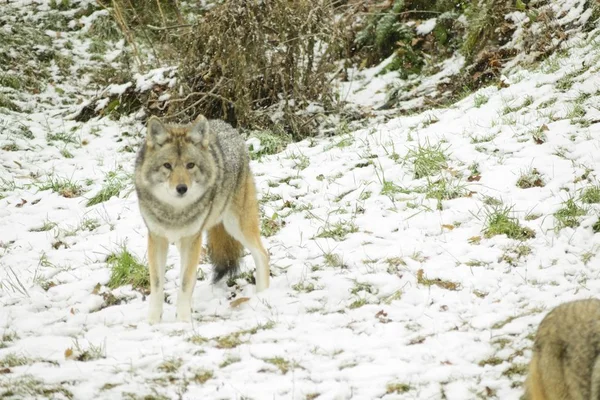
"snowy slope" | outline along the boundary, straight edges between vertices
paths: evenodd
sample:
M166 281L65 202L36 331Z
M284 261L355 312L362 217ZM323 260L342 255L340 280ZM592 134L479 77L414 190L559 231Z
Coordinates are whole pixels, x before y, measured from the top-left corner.
M111 271L106 257L125 248L140 259L145 260L145 231L129 181L136 149L143 135L143 126L132 118L116 122L106 118L80 123L66 118L69 108L61 105L27 113L0 110L0 349L0 398L144 399L475 399L479 398L518 399L535 328L548 309L566 300L596 296L600 289L597 253L600 242L592 227L598 220L598 204L584 202L597 186L600 129L598 61L600 57L600 39L595 32L573 44L568 53L554 56L532 70L518 70L506 78L508 88L484 88L452 107L384 121L375 118L362 129L290 145L285 151L253 162L267 232L274 234L264 239L272 256L272 287L257 297L253 286L240 277L232 286L199 279L195 290L193 324L174 323L179 257L174 247L169 255L164 323L150 327L145 321L148 304L143 294L128 285L112 290L107 287ZM522 240L484 234L488 214L507 208L530 233ZM441 150L448 158L433 175L415 178L414 152ZM113 178L126 183L120 195L90 207L85 204ZM562 227L554 214L572 202L585 210ZM530 189L516 186L521 176L535 169L541 175ZM452 200L427 198L433 193L457 193ZM202 275L210 278L210 264L201 264ZM255 268L247 254L244 271ZM238 305L231 301L245 297L251 299ZM120 299L120 304L107 306L107 300Z

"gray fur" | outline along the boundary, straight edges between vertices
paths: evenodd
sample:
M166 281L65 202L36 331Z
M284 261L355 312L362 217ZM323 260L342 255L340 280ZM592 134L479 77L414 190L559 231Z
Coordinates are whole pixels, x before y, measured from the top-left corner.
M196 223L199 219L204 218L203 230L208 229L217 222L221 213L226 209L233 195L242 183L240 179L246 175L249 161L244 140L233 127L221 120L201 120L187 127L189 142L168 139L156 141L157 137L162 139L161 122L149 122L148 137L139 150L135 165L135 185L141 213L147 225L150 219L166 229L181 229ZM192 203L184 207L178 207L174 204L162 201L152 192L153 186L167 181L171 172L162 166L167 162L172 164L193 162L197 166L192 174L193 184L199 185L205 189L204 193ZM165 125L165 129L169 131L177 126Z
M148 141L158 146L162 146L168 138L168 133L163 123L159 119L155 117L151 117L148 122Z

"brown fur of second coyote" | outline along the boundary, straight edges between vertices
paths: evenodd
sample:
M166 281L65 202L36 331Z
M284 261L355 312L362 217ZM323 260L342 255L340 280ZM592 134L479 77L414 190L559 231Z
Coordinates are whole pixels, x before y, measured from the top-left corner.
M540 324L536 334L533 355L529 368L529 373L525 385L525 394L521 400L600 400L600 360L598 356L600 352L600 299L587 299L568 302L560 305L548 313Z

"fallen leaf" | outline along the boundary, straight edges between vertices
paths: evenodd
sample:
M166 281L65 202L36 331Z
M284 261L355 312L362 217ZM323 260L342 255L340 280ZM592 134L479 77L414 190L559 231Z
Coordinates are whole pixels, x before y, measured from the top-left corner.
M27 200L26 200L22 198L21 200L22 201L17 204L16 205L17 208L20 208L27 203Z
M101 284L99 283L97 283L93 289L92 294L97 295L99 292L101 288Z
M470 175L467 179L468 182L476 182L480 181L481 177L482 176L478 174L476 175Z
M0 369L0 374L4 374L11 373L11 372L10 368L2 368L4 369Z
M235 308L246 302L250 300L250 298L248 297L240 297L230 302L230 306L233 308Z
M67 348L64 353L65 357L65 359L74 359L73 352L72 348Z
M471 244L479 244L481 241L481 236L473 236L468 239L468 242Z
M453 225L447 224L443 224L442 227L443 228L450 230L452 230L456 227Z

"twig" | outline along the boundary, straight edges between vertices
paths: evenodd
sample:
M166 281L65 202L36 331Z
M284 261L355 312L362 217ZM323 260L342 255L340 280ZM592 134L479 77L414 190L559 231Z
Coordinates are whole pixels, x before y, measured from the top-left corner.
M202 95L203 97L196 101L194 103L173 115L170 117L173 118L183 114L187 111L191 109L196 106L202 102L208 97L213 97L218 99L226 103L232 104L235 102L213 92L221 85L224 78L222 76L221 79L215 84L210 92L193 92L189 94L185 97L180 99L175 99L166 102L165 107L159 108L162 110L168 105L175 103L187 101L190 97L195 96ZM158 102L155 99L154 102Z
M402 16L412 14L441 14L443 13L438 11L418 10L410 10L406 11L397 13L391 12L359 12L359 14L366 15L393 15Z
M177 25L161 27L157 27L152 25L145 25L149 28L156 31L161 31L175 29L190 27L193 27L197 25L195 24L180 24L182 25Z
M125 37L127 41L133 49L134 58L135 58L141 71L143 71L143 65L137 46L133 37L125 22L122 12L117 1L114 0L112 1L115 18Z
M162 18L163 26L166 26L166 18L163 11L161 6L160 4L160 0L156 0L156 3L159 10L160 14Z
M15 272L12 267L8 266L8 271L13 274L12 278L9 273L7 276L7 282L15 292L18 292L29 297L30 297L28 291L20 280L18 276ZM16 284L12 282L13 278L16 282Z

